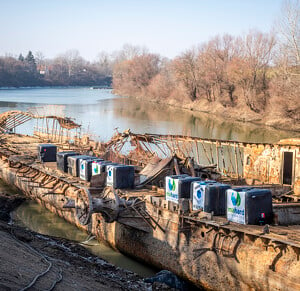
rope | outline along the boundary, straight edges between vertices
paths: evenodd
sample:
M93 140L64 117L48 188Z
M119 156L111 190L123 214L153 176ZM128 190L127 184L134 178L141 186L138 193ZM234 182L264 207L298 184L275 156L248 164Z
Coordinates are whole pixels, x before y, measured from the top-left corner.
M46 270L36 275L29 284L22 288L20 291L24 291L27 290L33 286L37 281L37 280L45 275L50 271L53 266L53 264L48 256L49 260L48 260L46 256L29 245L21 241L17 238L13 232L13 229L11 229L11 232L10 232L13 239L20 245L25 247L37 255L41 257L44 262L48 264L48 266ZM62 274L62 270L63 269L59 268L59 274L58 279L55 280L52 284L49 290L49 291L53 290L57 283L59 283L63 278Z

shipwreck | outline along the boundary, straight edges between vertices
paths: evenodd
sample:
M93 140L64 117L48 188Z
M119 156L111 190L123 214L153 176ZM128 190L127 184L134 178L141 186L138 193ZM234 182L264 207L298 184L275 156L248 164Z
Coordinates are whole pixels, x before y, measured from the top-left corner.
M116 132L108 142L93 141L90 136L83 134L79 124L71 119L55 116L35 115L29 112L11 111L0 115L0 151L1 161L0 178L8 183L16 186L29 197L63 218L94 235L114 248L131 256L162 269L167 269L201 287L214 290L233 288L237 290L272 290L300 289L300 152L300 139L283 140L273 144L250 143L239 141L220 140L178 135L140 134L129 131ZM187 177L192 181L207 184L212 181L218 183L220 189L251 189L252 193L270 193L271 216L266 212L262 212L261 219L254 225L230 221L228 214L215 211L207 211L202 207L195 208L191 197L185 196L169 199L166 194L166 177L176 177ZM95 161L110 161L112 165L124 165L133 167L132 176L133 181L130 187L118 188L108 182L107 171L86 176L78 177L71 170L67 173L54 161L47 162L43 160L45 144L60 152L74 152ZM13 133L18 126L33 119L37 122L32 136ZM242 199L240 194L239 198L234 200L234 204L240 204ZM251 193L253 199L260 195ZM88 160L85 163L88 168Z

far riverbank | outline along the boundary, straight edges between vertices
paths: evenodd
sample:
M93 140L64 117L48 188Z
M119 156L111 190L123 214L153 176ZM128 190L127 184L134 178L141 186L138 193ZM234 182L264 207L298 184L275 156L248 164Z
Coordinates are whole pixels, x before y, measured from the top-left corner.
M209 114L211 118L223 119L230 122L239 123L246 123L253 124L261 126L265 126L279 130L283 130L289 132L299 132L300 137L300 123L295 119L288 118L281 115L278 110L278 114L271 113L261 114L256 113L252 111L248 110L241 106L233 107L223 107L220 103L216 102L208 102L205 100L200 100L192 101L173 99L163 99L163 100L156 98L148 98L132 96L125 96L123 97L133 98L142 102L146 102L154 104L163 105L167 105L174 108L185 110L192 112L197 112L202 113ZM112 92L117 95L122 95L121 92L115 91L113 90Z

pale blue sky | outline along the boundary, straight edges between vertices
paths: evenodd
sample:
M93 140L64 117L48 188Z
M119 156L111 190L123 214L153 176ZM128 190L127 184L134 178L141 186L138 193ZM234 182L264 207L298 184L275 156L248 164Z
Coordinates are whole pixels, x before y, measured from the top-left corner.
M168 57L174 57L192 46L208 40L215 35L226 33L237 35L244 33L252 29L256 29L266 32L270 30L281 9L282 0L168 0L30 0L0 0L0 55L11 53L17 55L21 52L25 55L28 50L43 52L45 56L51 58L70 49L78 49L83 57L90 60L95 59L98 53L103 50L109 52L120 49L124 43L149 47L151 52L159 53Z

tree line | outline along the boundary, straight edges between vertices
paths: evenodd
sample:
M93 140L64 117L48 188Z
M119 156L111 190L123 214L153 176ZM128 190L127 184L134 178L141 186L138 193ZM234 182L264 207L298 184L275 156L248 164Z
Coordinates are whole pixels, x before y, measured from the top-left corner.
M195 108L209 108L209 105L221 106L220 109L235 114L239 112L247 112L251 115L267 121L272 119L272 123L280 122L285 118L293 121L295 125L300 119L300 1L290 1L285 3L281 17L277 22L273 31L269 33L264 33L257 31L251 31L241 36L224 35L215 37L207 42L186 51L177 57L171 60L166 59L139 48L131 49L130 57L115 62L113 69L113 84L114 92L123 95L138 97L150 100L181 105L187 103L194 104Z
M0 57L0 87L17 87L40 86L89 86L96 85L111 86L112 75L111 70L111 66L106 63L104 58L91 63L83 59L77 50L70 50L52 59L46 59L41 51L34 54L30 50L25 57L21 53L18 57L12 56L4 56Z

